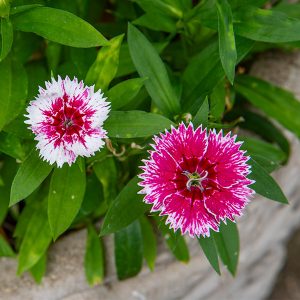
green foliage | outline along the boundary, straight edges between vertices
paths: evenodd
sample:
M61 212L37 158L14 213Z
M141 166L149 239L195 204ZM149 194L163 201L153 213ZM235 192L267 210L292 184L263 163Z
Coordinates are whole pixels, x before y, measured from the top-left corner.
M175 232L165 224L165 219L150 213L151 206L144 203L138 176L143 159L148 156L153 136L177 126L181 122L192 122L195 127L237 132L241 147L250 156L252 188L266 198L282 203L288 201L279 186L270 174L289 160L290 146L281 125L300 138L300 104L295 95L266 81L248 75L248 68L258 52L271 48L296 49L300 46L300 5L284 1L248 0L218 0L192 1L188 0L80 1L13 1L1 0L0 6L0 256L18 257L18 274L29 271L37 283L41 282L46 270L48 248L51 242L70 229L88 228L84 265L87 281L91 286L103 282L105 268L104 245L95 228L101 223L100 236L115 234L115 261L118 278L123 279L139 274L144 258L149 268L153 272L157 253L157 233L161 236L176 259L185 263L190 259L187 243L179 231ZM38 95L38 86L45 87L45 82L58 75L78 78L88 85L95 85L95 90L100 89L111 104L111 112L103 125L108 137L105 146L92 157L77 159L76 163L59 168L42 160L35 148L37 142L25 123L26 107ZM199 243L212 268L220 274L219 258L234 276L236 272L239 252L239 238L236 224L228 220L220 226L220 232L211 232L209 238L199 237ZM251 136L240 136L239 127L251 132Z

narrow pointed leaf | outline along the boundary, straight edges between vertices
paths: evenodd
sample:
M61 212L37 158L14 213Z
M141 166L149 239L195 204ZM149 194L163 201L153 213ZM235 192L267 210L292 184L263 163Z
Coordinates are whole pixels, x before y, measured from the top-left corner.
M120 280L128 278L137 275L140 271L142 267L143 257L143 248L142 235L139 221L136 221L131 224L125 228L115 233L114 239L115 243L115 262L117 271L117 275Z
M147 90L152 99L159 109L163 111L165 114L170 115L179 113L180 108L178 99L172 87L164 64L153 46L140 31L130 24L128 26L128 42L130 54L134 64L140 76L148 78L148 80L144 83Z
M52 41L68 46L86 48L107 45L107 41L100 32L98 32L95 28L85 21L70 12L48 7L36 7L15 15L12 18L13 25L18 30L28 32L32 32Z
M226 75L231 83L232 84L234 80L235 68L237 57L234 32L233 28L231 7L226 0L218 0L216 3L218 15L218 22L219 44L219 50L221 62Z
M238 261L239 253L239 237L237 228L236 223L227 220L227 226L225 223L221 223L219 232L213 232L213 236L216 244L219 255L224 264L228 269L230 273L234 276L236 273Z
M39 284L41 283L44 276L46 272L47 262L47 253L45 253L39 260L30 270L30 272L34 279L37 284Z
M80 208L85 192L86 181L85 172L82 172L77 164L73 164L72 166L65 165L61 168L54 169L51 179L48 200L48 214L49 222L52 234L54 240L66 230L67 230L76 216Z
M101 235L106 235L117 231L127 226L137 219L148 209L148 205L143 202L143 195L138 194L141 188L138 184L139 180L136 176L128 182L128 183L122 190L117 197L112 203L104 219L101 231Z
M13 28L11 23L9 19L5 18L1 18L1 35L2 39L0 57L0 62L6 57L9 52L10 52L13 40Z
M248 177L256 181L255 183L251 185L251 189L252 187L256 192L257 193L267 198L278 202L287 204L289 202L288 201L281 189L274 179L269 175L267 171L263 168L252 158L249 162L251 165L251 172Z
M208 101L207 97L206 97L203 102L192 121L195 127L195 128L201 125L203 126L201 127L207 127L208 123L209 107Z
M99 284L102 282L104 275L104 263L105 265L104 256L104 252L103 245L101 239L98 235L94 227L90 224L88 227L88 232L87 237L85 257L84 262L86 278L89 284L92 286Z
M40 186L40 185L49 174L52 170L53 166L44 161L40 158L36 149L33 149L25 160L20 166L16 175L12 183L10 199L10 206L11 206L30 195L36 188Z
M9 244L1 234L0 237L0 257L15 257L15 253L14 252Z

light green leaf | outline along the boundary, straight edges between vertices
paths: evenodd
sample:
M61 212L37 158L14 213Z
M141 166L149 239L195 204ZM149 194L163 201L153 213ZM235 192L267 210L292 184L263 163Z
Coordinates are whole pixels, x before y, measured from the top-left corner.
M291 92L285 90L281 88L275 86L267 82L247 75L246 75L236 77L236 82L235 87L236 91L242 95L255 106L262 110L266 115L275 119L288 129L293 132L300 138L300 120L299 116L300 108L300 103Z
M13 28L11 23L9 19L3 18L1 18L1 35L2 39L0 57L0 62L5 58L10 51L12 46L13 40Z
M99 284L102 282L104 275L104 267L105 263L104 258L104 251L102 242L97 233L93 225L89 224L87 237L85 257L84 262L86 278L89 284L92 286Z
M37 8L30 9L16 15L12 16L12 21L15 29L27 32L33 32L45 38L58 43L68 46L86 48L107 45L107 40L95 28L85 21L73 14L66 11L47 7L35 7Z
M199 243L207 259L215 271L220 275L220 269L219 265L218 254L214 238L211 236L209 237L202 237L198 238Z
M25 235L20 248L18 260L18 275L21 275L25 271L29 269L35 265L42 257L45 253L51 242L51 234L47 216L47 198L46 198L38 204L34 212L31 217L27 227Z
M0 235L0 257L15 257L15 253L13 251L11 247L2 235Z
M14 205L31 194L36 188L40 186L40 185L49 174L52 170L53 166L42 160L39 156L37 150L33 149L25 160L20 166L16 175L12 183L10 198L10 206Z
M252 190L253 189L259 194L265 197L278 202L286 204L288 203L288 201L281 189L274 179L270 176L266 170L262 167L252 158L249 162L251 165L251 173L247 176L251 179L256 181L255 183L251 185Z
M107 89L110 83L117 73L119 61L119 55L121 44L123 40L124 34L115 37L108 42L110 43L106 46L101 48L98 53L96 60L90 68L86 76L85 82L89 85L95 84L95 90L101 89L103 92Z
M232 19L232 14L230 5L228 4L227 0L217 0L216 4L217 8L218 16L218 21L219 43L219 50L221 62L226 75L231 83L233 84L235 72L235 67L237 60L237 55L235 41L233 26Z
M131 224L125 228L115 233L114 239L115 241L115 261L117 272L117 277L121 280L137 275L140 271L142 267L143 257L143 248L142 235L139 221L136 221Z
M66 165L61 168L56 168L53 173L51 178L48 202L48 217L53 239L54 241L69 227L76 216L81 206L85 192L86 182L85 172L82 172L76 163L71 166Z
M224 264L228 269L230 273L234 276L236 273L239 255L239 236L237 227L235 223L231 221L227 220L227 225L222 222L219 229L219 232L213 232L213 236L216 244L219 255Z
M149 79L145 82L145 86L152 99L159 109L163 111L165 114L170 115L179 113L180 109L179 101L172 87L164 64L153 46L140 31L130 24L128 25L128 42L130 54L134 64L140 76Z
M296 41L300 41L300 20L298 19L288 17L286 14L281 12L267 9L262 9L249 5L245 5L240 7L233 15L235 33L244 37L258 41L274 43L282 43Z
M144 84L145 79L141 78L132 78L134 79L125 80L111 88L106 94L109 102L111 103L111 106L112 110L117 110L123 107L132 101L134 98L138 93Z
M138 220L140 220L140 224L142 233L143 243L143 250L144 256L150 270L153 271L155 266L155 262L157 253L157 243L155 233L153 232L153 228L151 224L148 219L144 216L143 216Z
M38 261L32 268L31 266L30 272L34 279L37 284L39 284L41 283L44 276L46 272L47 262L47 253L44 253L40 259Z
M27 94L27 75L23 67L20 63L9 56L7 56L4 60L0 62L0 101L1 105L0 116L0 130L7 124L11 121L17 117L24 107Z
M120 111L112 111L104 126L108 133L109 137L126 138L147 137L158 133L170 128L173 122L166 118L161 115L156 114L152 113L148 113L143 111L130 111L126 112Z
M122 190L117 197L112 203L104 219L101 231L101 236L106 235L117 231L127 226L137 219L148 209L148 205L143 202L143 196L137 193L142 189L138 185L139 180L136 176L128 182L128 183Z

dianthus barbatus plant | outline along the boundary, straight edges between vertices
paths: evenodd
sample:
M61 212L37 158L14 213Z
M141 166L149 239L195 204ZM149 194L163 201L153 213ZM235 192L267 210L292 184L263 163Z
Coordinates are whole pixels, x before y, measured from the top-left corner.
M104 146L104 138L106 138L106 132L102 126L104 121L107 119L110 108L109 104L101 91L102 90L94 91L94 86L89 87L84 85L83 81L78 82L77 77L72 80L67 76L64 80L58 75L58 81L52 78L51 82L45 82L46 89L40 87L38 96L29 105L27 109L28 114L25 123L29 124L32 131L36 136L35 138L38 142L36 147L40 150L40 156L51 164L57 163L57 167L61 167L65 163L72 164L78 156L83 156L88 157Z
M143 188L140 193L145 194L144 201L152 206L151 212L160 211L161 216L167 216L166 222L175 231L180 229L183 234L188 233L191 237L210 236L210 229L218 232L220 223L228 218L233 221L235 216L240 216L245 206L254 192L249 186L254 182L246 177L250 172L250 167L247 163L250 157L245 155L245 151L240 150L241 142L236 142L236 137L229 133L224 136L221 130L218 134L212 130L208 132L200 127L195 130L191 122L187 127L182 123L177 130L173 126L171 131L154 137L153 150L149 151L150 159L144 160L143 173L138 176L143 180L139 183Z

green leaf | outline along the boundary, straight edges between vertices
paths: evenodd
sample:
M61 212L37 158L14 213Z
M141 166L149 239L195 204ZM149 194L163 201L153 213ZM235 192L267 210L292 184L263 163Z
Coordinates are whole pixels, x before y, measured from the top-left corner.
M210 113L213 119L219 121L222 117L224 113L225 107L226 89L224 80L221 80L218 85L216 85L209 97L210 111Z
M227 225L222 222L219 229L219 232L213 232L213 236L217 247L218 252L222 261L229 271L233 276L236 274L237 267L239 255L239 236L237 227L235 223L227 219Z
M239 136L239 139L243 141L241 148L247 150L248 154L252 156L253 155L257 155L268 158L269 161L273 161L274 164L277 165L286 161L287 157L286 153L274 145L271 144L254 138L246 137Z
M212 91L225 76L219 56L218 45L217 40L216 42L211 43L203 50L201 52L191 59L187 67L184 72L183 77L184 86L182 99L184 99L184 103L182 103L184 111L188 111L193 114L195 114L207 95L209 95ZM242 60L245 55L250 51L254 44L254 42L240 37L236 37L236 43L238 62ZM201 73L198 72L201 68Z
M256 192L257 193L265 197L278 202L286 204L288 203L288 201L281 189L274 179L269 175L267 171L263 168L252 158L249 162L251 165L251 172L248 176L248 179L249 178L256 181L255 183L251 185L251 188L255 190Z
M17 165L15 159L13 159L8 157L0 163L2 163L2 166L0 167L1 175L3 180L3 184L1 185L0 186L0 225L1 225L6 215L9 205L10 195L11 185L17 169Z
M30 272L34 279L37 284L39 284L41 283L44 276L46 272L47 262L47 253L44 253L40 259L38 261L32 268L31 266Z
M120 111L112 111L104 126L108 133L110 137L122 138L126 138L147 137L158 133L170 128L173 123L168 119L160 115L152 113L148 113L143 111L130 111L126 112Z
M0 235L0 257L15 257L15 253L13 251L11 247L2 235Z
M32 215L28 224L25 235L20 248L18 260L18 270L17 272L19 276L25 271L29 269L35 265L42 257L45 253L51 242L51 234L47 216L47 197L44 200L40 202Z
M235 87L236 91L242 95L255 106L262 110L265 114L275 119L288 129L293 132L300 138L300 118L299 120L300 103L293 94L285 90L275 86L267 82L247 75L246 75L236 77L236 82Z
M61 59L62 45L54 42L48 41L46 51L46 56L49 70L55 75L57 74L57 69Z
M0 101L1 105L0 116L0 130L7 124L18 116L18 115L22 110L25 105L25 102L27 94L27 75L25 71L23 66L16 60L8 56L0 63Z
M85 172L82 172L76 163L71 166L66 165L61 168L56 168L53 173L51 178L48 202L48 217L53 239L54 241L69 227L76 216L81 206L84 197L86 182Z
M219 50L221 62L224 69L226 75L231 83L233 84L235 72L235 67L237 59L237 55L235 41L233 26L232 19L232 15L231 8L227 1L228 0L217 0L216 4L217 8L218 16L218 21L219 43Z
M245 5L240 7L233 15L235 33L244 37L258 41L274 43L282 43L296 41L300 41L300 20L288 17L287 15L281 12L267 9L261 9L253 6Z
M122 190L117 197L112 203L104 219L101 231L101 236L106 235L117 231L125 227L130 224L137 219L148 209L148 205L143 202L143 195L137 193L142 189L138 185L139 180L138 177L135 177L128 182L128 183Z
M99 284L102 282L104 275L104 263L105 265L104 256L104 251L102 242L97 233L93 225L89 224L87 237L85 257L84 262L86 278L89 284L92 286Z
M110 43L106 46L101 48L98 53L96 60L90 68L86 76L85 82L89 85L95 84L95 90L101 89L103 92L107 89L110 83L117 73L119 61L119 55L121 44L123 40L124 34L115 37L108 42Z
M2 0L0 3L0 17L8 18L7 17L9 16L10 8L10 1L6 0Z
M17 173L12 183L11 189L10 200L10 206L11 206L17 203L28 196L42 183L52 170L53 166L48 164L47 162L41 160L37 151L33 149L28 156L24 161L19 168Z
M176 95L172 87L164 64L153 46L140 31L130 24L128 26L128 42L130 54L134 64L140 76L149 79L145 82L145 86L152 99L159 109L167 115L177 114L180 110L179 100Z
M132 79L126 80L116 85L109 90L106 95L107 95L108 101L110 101L112 110L117 110L123 107L132 101L134 98L138 93L143 86L146 79L142 78L134 78Z
M208 126L208 122L209 106L207 96L194 117L192 121L195 127L195 128L201 125L202 125L203 128L205 128Z
M115 261L117 272L118 279L122 280L127 278L132 277L139 273L142 267L143 257L143 250L142 235L139 221L136 221L131 224L125 228L115 233L114 239L115 241Z
M143 250L144 256L150 270L153 271L155 266L155 262L157 254L157 243L155 233L153 232L153 228L151 224L148 219L144 216L143 216L138 220L140 220L140 224L142 233L143 243Z
M169 228L164 222L161 218L155 218L158 224L158 228L161 232L166 242L168 247L176 258L180 261L186 263L190 260L189 254L189 250L186 243L184 238L178 230L175 234L174 230Z
M12 21L15 29L27 32L33 32L41 36L54 42L73 47L87 48L90 47L102 46L107 45L107 40L95 28L85 21L76 16L66 11L47 7L37 7L12 16Z
M2 39L0 57L0 62L5 58L10 51L12 46L13 40L13 28L11 23L9 19L3 18L1 18L1 35Z
M96 162L93 166L93 170L94 170L97 177L101 183L103 187L104 198L107 204L109 204L114 200L117 195L118 172L116 167L115 160L111 157L110 157L100 162Z
M0 151L10 156L20 160L24 160L25 156L25 151L22 145L20 138L13 134L2 132L0 132Z
M218 254L215 242L213 236L209 236L211 237L202 237L198 238L199 243L207 259L215 271L220 275L220 269L219 265Z

